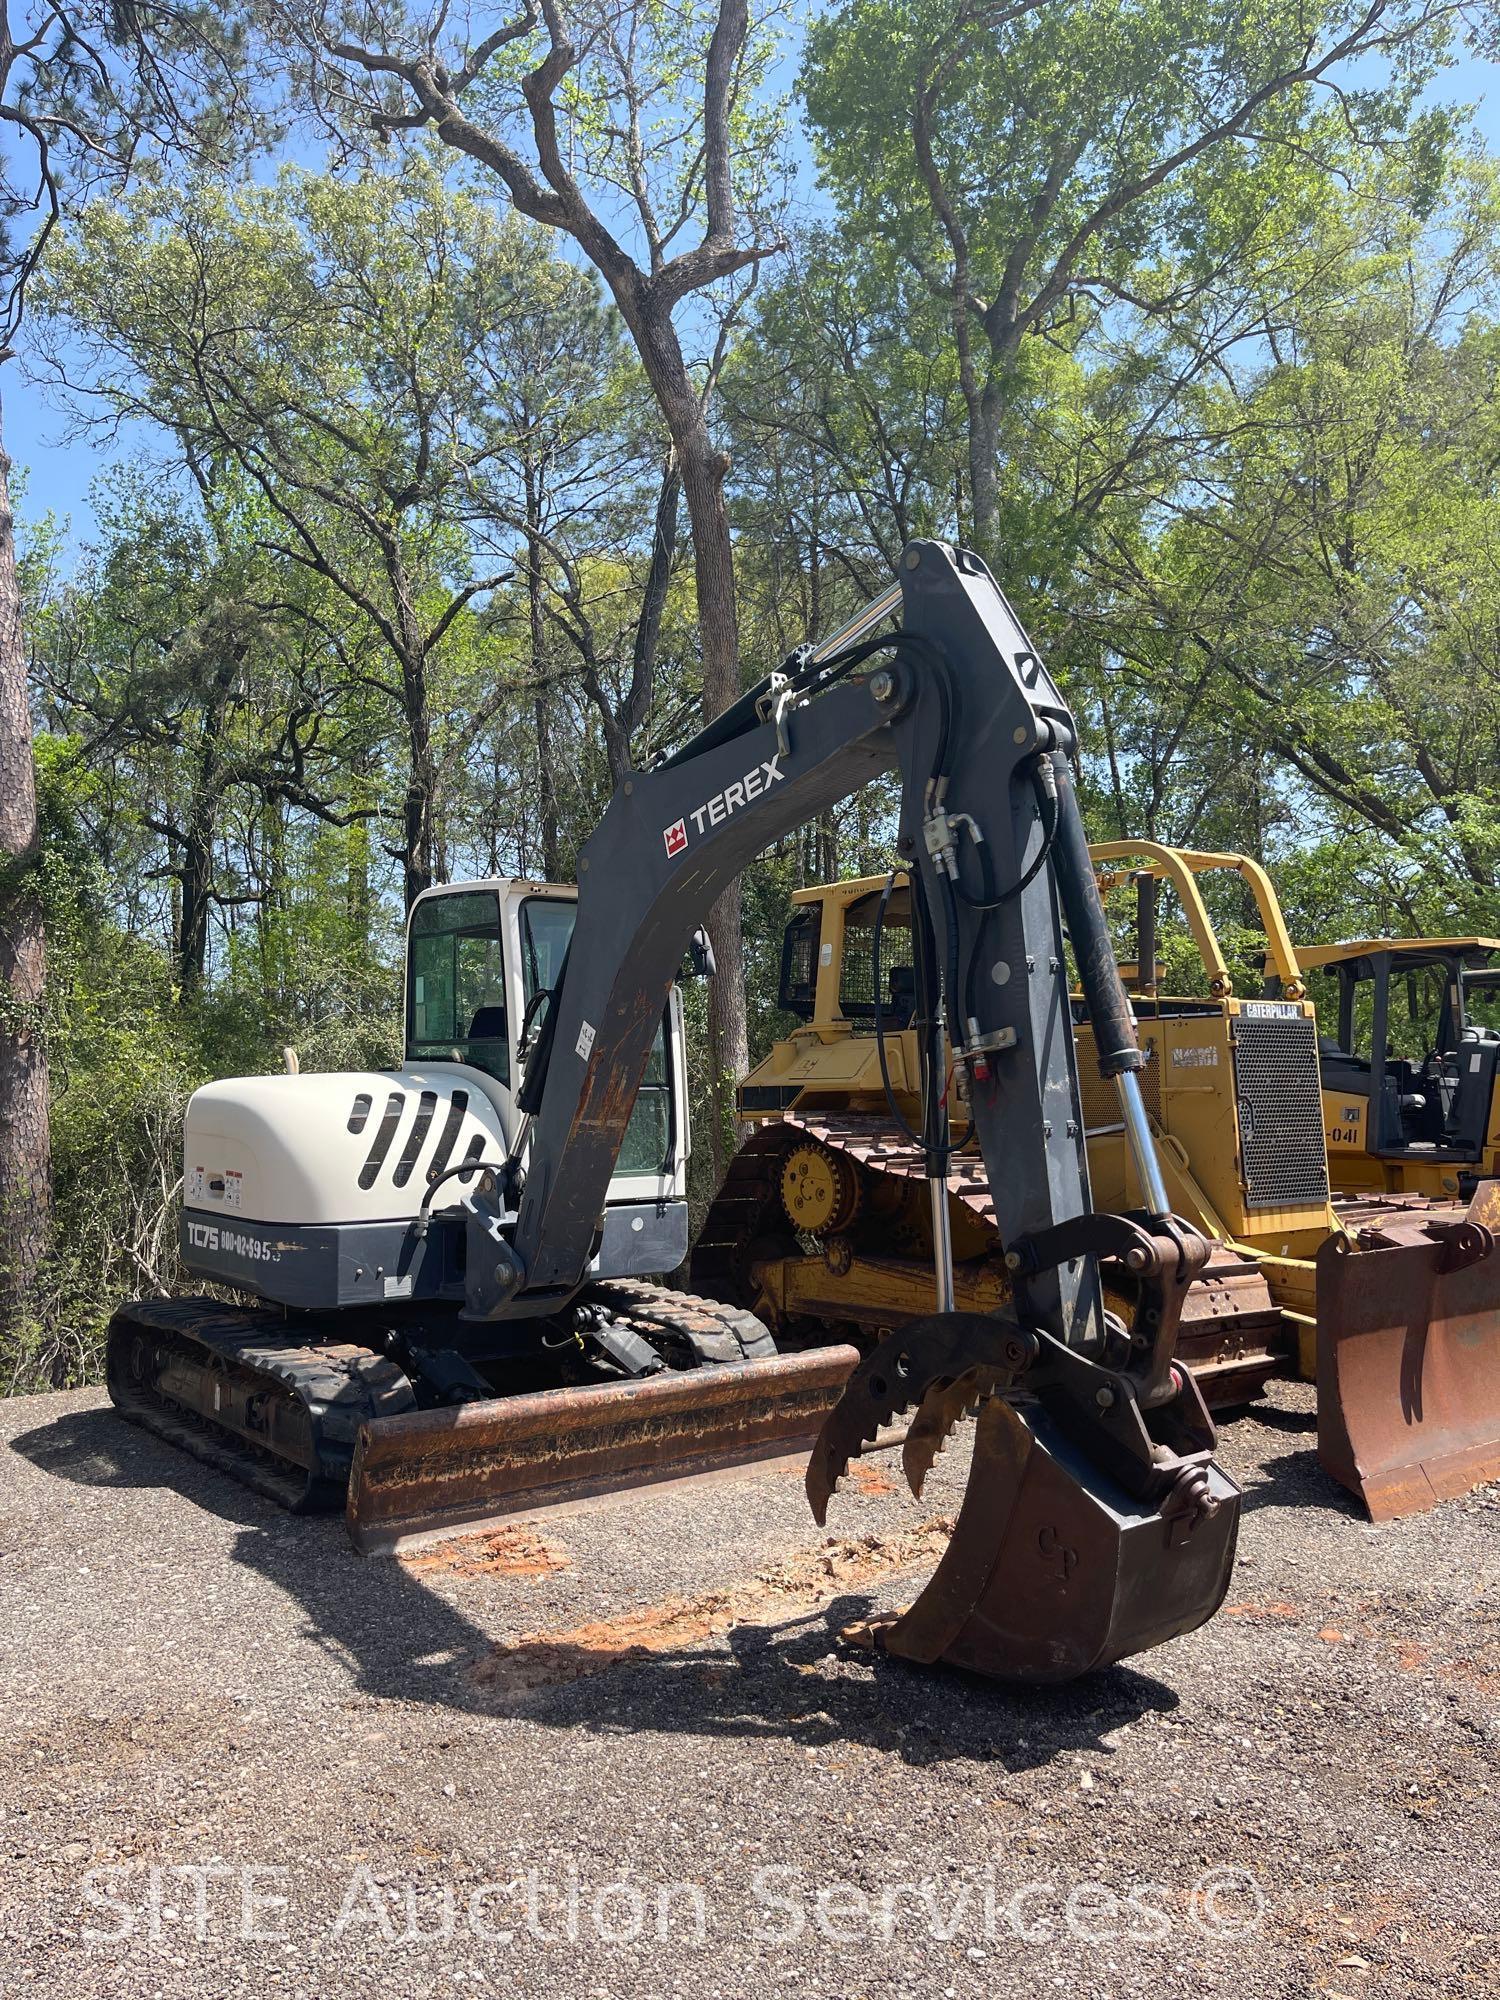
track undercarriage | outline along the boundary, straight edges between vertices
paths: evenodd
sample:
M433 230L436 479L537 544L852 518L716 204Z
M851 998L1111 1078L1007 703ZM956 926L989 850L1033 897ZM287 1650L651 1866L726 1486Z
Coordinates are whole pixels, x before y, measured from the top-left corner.
M440 1429L460 1408L492 1402L503 1408L523 1394L555 1406L558 1426L582 1406L605 1420L612 1387L684 1372L729 1369L775 1357L775 1342L762 1322L741 1308L633 1279L600 1282L584 1291L557 1323L532 1322L524 1347L482 1355L458 1350L456 1315L356 1320L351 1314L290 1313L274 1307L241 1307L204 1297L138 1301L120 1308L110 1326L107 1353L108 1390L120 1413L295 1513L333 1512L345 1507L361 1426L401 1415L433 1420Z
M691 1282L699 1289L733 1301L767 1320L783 1349L824 1342L835 1330L863 1346L932 1311L935 1261L923 1155L890 1118L873 1114L792 1112L758 1129L736 1156L699 1236L690 1264ZM1296 1345L1255 1261L1218 1248L1186 1299L1176 1348L1210 1407L1234 1406L1258 1394L1270 1375L1288 1371ZM955 1304L963 1312L990 1314L1007 1310L1012 1292L985 1168L977 1153L955 1153L947 1177ZM1111 1307L1128 1318L1130 1300L1111 1292Z

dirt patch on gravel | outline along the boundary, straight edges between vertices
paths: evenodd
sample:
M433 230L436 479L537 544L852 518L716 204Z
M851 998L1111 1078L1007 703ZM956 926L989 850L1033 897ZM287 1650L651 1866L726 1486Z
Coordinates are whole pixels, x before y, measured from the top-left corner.
M953 1517L936 1517L895 1535L828 1539L815 1550L773 1566L740 1583L694 1596L672 1596L637 1611L559 1631L533 1633L494 1648L471 1670L479 1684L507 1694L578 1680L623 1662L694 1646L768 1613L810 1607L869 1580L936 1563L953 1531Z
M569 1569L572 1565L571 1553L565 1546L524 1524L485 1533L454 1538L437 1545L397 1557L412 1574L446 1573L464 1577L492 1575L541 1577Z
M856 1490L867 1495L884 1495L897 1491L896 1483L882 1469L856 1461L850 1468L847 1477Z

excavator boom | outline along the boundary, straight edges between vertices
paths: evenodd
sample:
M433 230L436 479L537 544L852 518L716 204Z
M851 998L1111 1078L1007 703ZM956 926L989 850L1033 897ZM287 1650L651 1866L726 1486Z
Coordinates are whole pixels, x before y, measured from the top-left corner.
M1071 780L1077 733L1066 703L983 563L937 542L906 548L898 571L901 629L890 638L863 637L896 603L893 589L837 645L798 654L668 761L626 780L580 857L577 928L517 1101L529 1122L508 1166L466 1190L465 1320L498 1325L556 1313L585 1283L611 1176L673 975L709 907L757 853L883 771L902 778L898 847L913 871L915 990L922 1072L920 1146L933 1203L936 1315L880 1344L849 1377L824 1421L808 1484L819 1517L845 1465L889 1424L912 1415L912 1477L968 1407L982 1410L968 1496L938 1577L910 1611L872 1636L893 1651L1020 1679L1060 1679L1195 1627L1218 1607L1232 1567L1239 1495L1213 1462L1214 1430L1173 1349L1184 1298L1209 1254L1205 1239L1168 1213L1139 1090L1140 1047L1109 941ZM380 1466L420 1465L430 1492L460 1460L463 1512L515 1504L512 1454L537 1450L538 1411L499 1403L370 1421L357 1450L350 1517L373 1534L387 1504L375 1491ZM949 1079L959 1074L1011 1270L1011 1299L1003 1314L955 1314L947 1209ZM1070 948L1086 1000L1101 1074L1112 1081L1145 1200L1127 1216L1092 1212L1066 968ZM599 1389L579 1416L606 1464L610 1423L637 1424L644 1388ZM1137 1306L1127 1326L1104 1309L1106 1270L1128 1272ZM745 1393L766 1396L769 1377L744 1371Z

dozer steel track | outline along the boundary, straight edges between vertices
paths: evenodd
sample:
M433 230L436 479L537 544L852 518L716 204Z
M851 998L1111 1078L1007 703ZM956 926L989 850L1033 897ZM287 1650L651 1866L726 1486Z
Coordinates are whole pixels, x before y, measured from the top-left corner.
M932 1252L925 1242L902 1243L902 1212L920 1218L927 1198L923 1155L892 1120L867 1113L788 1113L755 1132L735 1156L701 1231L689 1265L692 1284L770 1317L783 1347L812 1344L828 1322L851 1324L872 1337L932 1310ZM1210 1408L1233 1407L1257 1395L1272 1374L1287 1372L1296 1345L1255 1261L1217 1247L1186 1301L1176 1349ZM882 1220L858 1237L831 1234L821 1245L822 1256L806 1256L795 1237L781 1197L781 1168L795 1145L809 1140L853 1162ZM981 1312L1003 1309L1010 1293L985 1165L976 1153L955 1154L947 1176L950 1208L968 1218L980 1252L955 1264L955 1293L958 1306Z
M451 1406L421 1409L412 1382L397 1361L342 1337L343 1329L203 1298L139 1301L122 1308L111 1323L107 1352L108 1391L120 1413L294 1513L346 1511L352 1539L361 1550L390 1549L405 1539L624 1486L750 1462L807 1448L858 1357L852 1349L830 1347L813 1356L780 1357L763 1322L732 1304L633 1280L611 1280L587 1288L577 1303L606 1312L611 1329L645 1342L662 1357L661 1372L627 1380L602 1377L526 1394L500 1394Z

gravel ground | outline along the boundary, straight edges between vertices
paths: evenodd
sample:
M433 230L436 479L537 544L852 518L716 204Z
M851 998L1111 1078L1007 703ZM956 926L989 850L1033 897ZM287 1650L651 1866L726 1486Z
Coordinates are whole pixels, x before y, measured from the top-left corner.
M1196 1634L1058 1692L1023 1692L836 1651L836 1628L872 1605L908 1600L962 1482L955 1456L915 1504L874 1459L821 1535L790 1471L603 1504L405 1560L359 1560L334 1522L295 1522L121 1423L92 1391L0 1405L0 1726L9 1755L0 1782L0 1993L145 1996L520 1993L597 1999L790 1993L844 2000L984 1995L1493 1996L1497 1987L1500 1503L1493 1489L1417 1520L1371 1529L1317 1472L1307 1391L1291 1386L1223 1431L1223 1462L1247 1489L1240 1560L1225 1612Z

